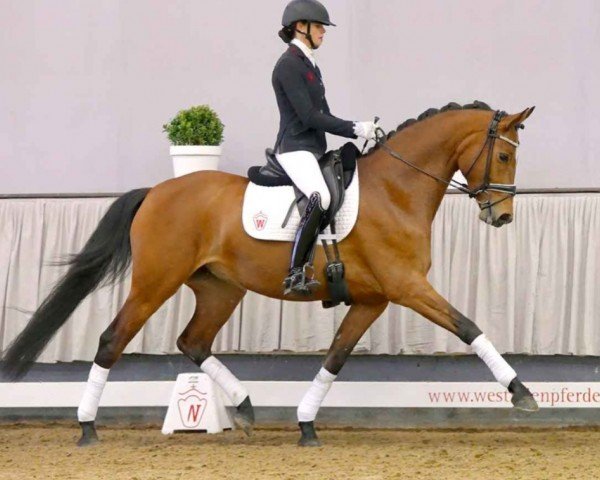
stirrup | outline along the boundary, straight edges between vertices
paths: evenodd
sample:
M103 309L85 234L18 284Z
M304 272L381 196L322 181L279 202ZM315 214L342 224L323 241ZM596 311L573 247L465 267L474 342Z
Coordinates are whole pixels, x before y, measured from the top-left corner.
M291 269L289 275L285 278L283 283L284 289L284 296L293 293L300 293L306 295L311 295L314 289L318 288L320 286L320 282L314 278L314 268L312 264L307 263L302 267L298 267ZM308 278L307 270L310 270L311 275Z

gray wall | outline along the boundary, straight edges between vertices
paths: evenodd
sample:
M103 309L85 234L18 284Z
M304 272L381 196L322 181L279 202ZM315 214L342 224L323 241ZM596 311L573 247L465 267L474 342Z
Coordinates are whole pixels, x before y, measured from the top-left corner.
M0 0L0 193L123 191L134 187L152 185L172 175L168 147L161 126L181 108L208 102L220 115L225 125L223 170L243 174L249 165L262 163L262 150L273 143L279 118L270 82L272 66L285 47L276 35L285 1L124 0ZM600 69L600 2L593 0L485 0L420 0L328 0L327 5L334 22L317 57L326 79L328 100L336 116L367 121L377 114L386 130L432 106L439 107L452 100L465 103L477 98L512 113L534 104L538 107L522 135L518 181L520 187L590 187L600 185L600 170L592 168L600 152L600 95L598 84ZM329 136L330 146L337 146L345 140Z

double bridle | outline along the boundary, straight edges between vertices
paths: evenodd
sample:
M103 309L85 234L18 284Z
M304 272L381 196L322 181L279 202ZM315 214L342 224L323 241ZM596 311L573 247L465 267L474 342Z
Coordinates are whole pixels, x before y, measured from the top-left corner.
M483 181L478 187L471 189L465 184L452 179L448 181L438 177L424 170L403 158L397 153L387 146L385 142L386 134L379 126L376 131L376 142L381 148L394 157L416 170L436 180L449 186L453 186L460 191L467 194L472 198L476 197L480 194L494 191L504 193L508 195L492 203L489 199L485 201L477 201L481 210L488 209L497 204L516 195L516 185L512 184L508 184L490 183L490 171L493 152L496 139L500 139L514 146L515 148L519 146L519 142L514 141L504 136L498 134L498 126L502 118L507 115L506 112L497 110L495 113L488 127L486 140L465 174L466 178L474 167L489 143L489 148L486 160L485 173Z

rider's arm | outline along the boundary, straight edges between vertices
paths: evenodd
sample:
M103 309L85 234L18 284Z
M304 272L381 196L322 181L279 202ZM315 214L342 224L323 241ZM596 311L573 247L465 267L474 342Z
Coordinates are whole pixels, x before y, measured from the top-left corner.
M315 107L311 99L301 71L289 60L286 64L282 64L278 75L280 83L293 108L303 124L307 127L325 131L333 134L350 138L357 138L353 131L354 127L354 122L340 119L330 114L328 106L322 111Z

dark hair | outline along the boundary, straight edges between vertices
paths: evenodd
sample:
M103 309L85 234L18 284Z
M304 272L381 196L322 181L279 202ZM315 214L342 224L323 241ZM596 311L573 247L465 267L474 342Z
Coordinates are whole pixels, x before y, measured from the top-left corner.
M288 44L294 39L295 35L295 23L288 26L283 27L278 33L279 37L287 44Z
M481 101L475 100L474 102L463 106L455 102L451 102L440 109L434 108L430 108L419 115L416 119L412 118L407 120L401 124L394 130L389 131L386 138L389 139L394 135L407 127L438 114L450 110L472 110L470 109L489 111L493 110L489 105ZM377 144L368 150L366 154L368 154L375 150L379 149L379 144Z

